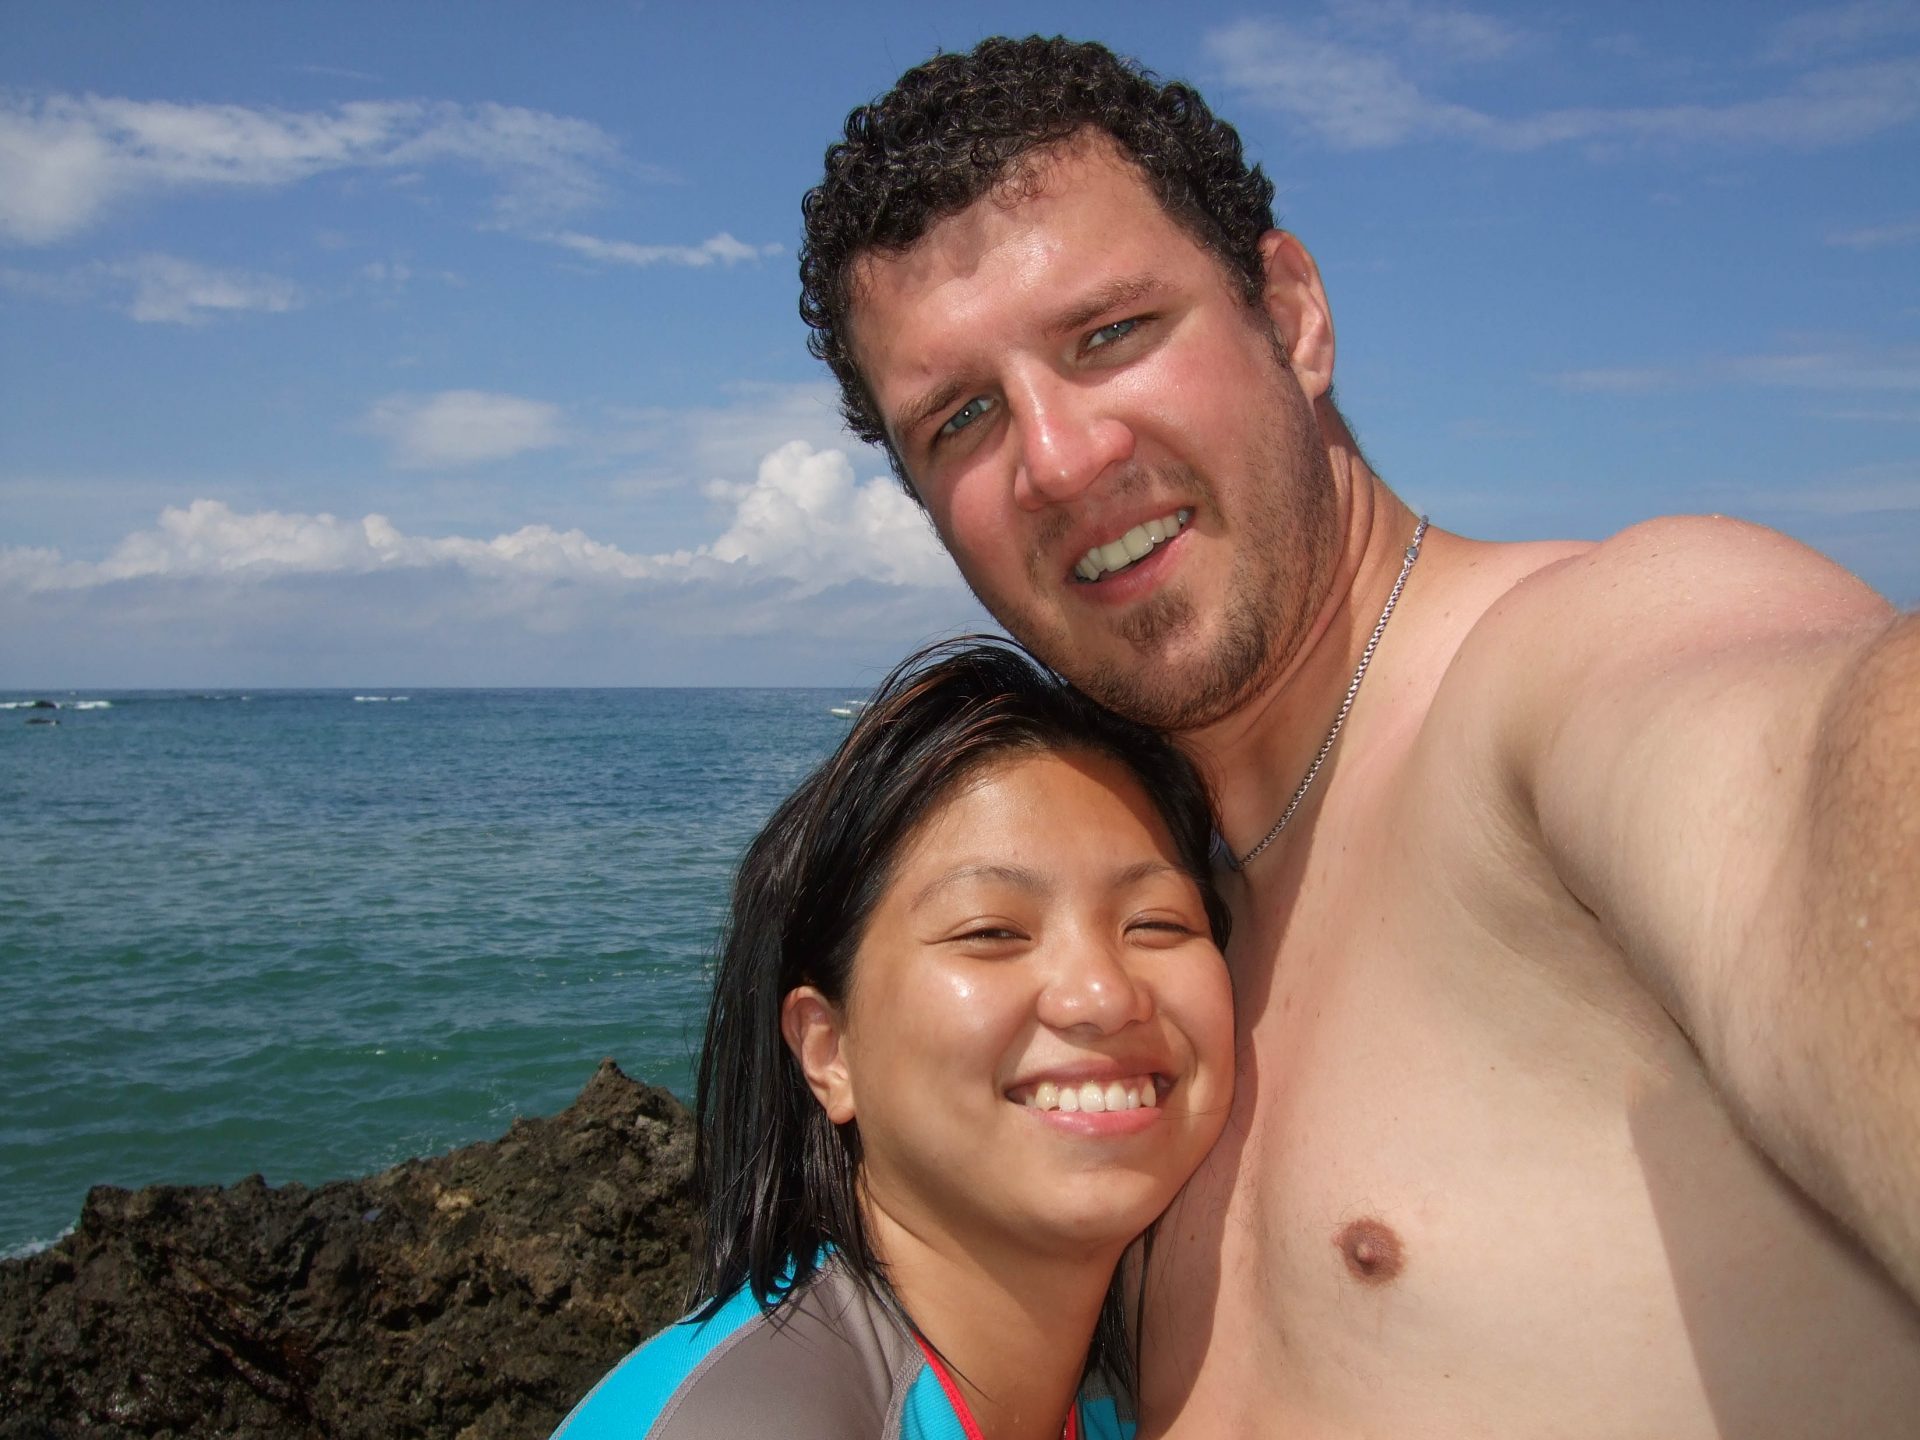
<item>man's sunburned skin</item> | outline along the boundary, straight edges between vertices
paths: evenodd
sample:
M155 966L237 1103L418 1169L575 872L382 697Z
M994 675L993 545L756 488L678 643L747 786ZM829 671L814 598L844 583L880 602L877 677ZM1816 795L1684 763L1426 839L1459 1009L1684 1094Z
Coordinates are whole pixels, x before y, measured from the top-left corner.
M1434 533L1337 751L1286 838L1235 887L1234 967L1241 1059L1229 1131L1162 1223L1153 1253L1143 1351L1143 1437L1574 1437L1578 1440L1715 1437L1912 1437L1920 1410L1920 1310L1740 1134L1687 1041L1495 798L1476 790L1474 696L1446 685L1448 663L1481 612L1526 575L1585 547L1486 546Z
M1432 530L1337 746L1284 836L1225 887L1235 911L1236 1094L1223 1138L1160 1224L1150 1260L1142 1350L1142 1437L1567 1437L1572 1440L1835 1436L1911 1440L1920 1410L1920 1308L1743 1134L1674 1012L1555 866L1534 797L1518 796L1503 698L1583 630L1695 615L1692 586L1744 596L1759 624L1778 574L1734 554L1765 541L1700 522L1664 522L1606 544L1491 545ZM1197 631L1255 591L1230 583L1259 513L1249 494L1304 482L1296 472L1249 473L1243 456L1294 452L1240 416L1300 414L1334 453L1336 555L1317 570L1324 600L1279 674L1206 729L1179 737L1214 781L1224 833L1244 850L1271 825L1319 744L1412 535L1416 517L1372 476L1331 407L1332 334L1312 262L1282 239L1269 249L1269 306L1290 358L1277 383L1315 387L1306 399L1256 393L1262 346L1220 309L1231 293L1135 176L1085 153L1060 160L1055 183L937 224L905 257L871 263L860 314L880 403L951 371L996 400L985 430L922 494L970 583L1070 678L1094 661L1189 677L1206 672L1181 631L1148 655L1118 643L1127 606L1190 598ZM1143 517L1116 501L1122 476L1163 476L1188 459L1212 482L1147 504L1194 505L1193 524L1102 602L1067 579L1079 548ZM1140 349L1097 371L1032 317L1065 311L1106 273L1154 276L1158 297ZM1719 890L1737 890L1770 863L1766 823L1661 796L1661 823L1714 849ZM1064 515L1088 530L1053 555L1047 528ZM1556 615L1514 649L1513 616ZM1870 611L1840 576L1830 611ZM1793 594L1825 604L1800 559ZM1561 581L1604 559L1609 571L1568 591ZM1624 621L1602 603L1623 591L1636 600Z

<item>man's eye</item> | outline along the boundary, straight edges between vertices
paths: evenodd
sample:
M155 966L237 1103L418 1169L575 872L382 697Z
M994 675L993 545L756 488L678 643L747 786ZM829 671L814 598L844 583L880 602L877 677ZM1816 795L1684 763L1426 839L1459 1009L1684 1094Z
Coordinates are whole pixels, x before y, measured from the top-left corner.
M1093 332L1086 341L1086 349L1094 349L1101 348L1127 336L1143 322L1137 317L1116 321Z
M942 425L938 433L943 437L958 433L971 425L985 414L996 403L989 398L983 396L972 399L963 406Z

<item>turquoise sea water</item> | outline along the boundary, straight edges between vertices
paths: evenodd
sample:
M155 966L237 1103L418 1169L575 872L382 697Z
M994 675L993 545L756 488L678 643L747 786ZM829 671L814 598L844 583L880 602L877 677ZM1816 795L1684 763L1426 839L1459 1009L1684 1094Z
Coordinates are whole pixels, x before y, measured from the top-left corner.
M230 1182L257 1170L274 1183L354 1175L501 1132L516 1114L551 1113L573 1097L601 1056L687 1096L706 996L706 968L736 857L774 804L846 733L839 690L293 692L60 694L61 710L0 709L0 796L8 838L0 874L0 1256L49 1242L72 1224L92 1183Z

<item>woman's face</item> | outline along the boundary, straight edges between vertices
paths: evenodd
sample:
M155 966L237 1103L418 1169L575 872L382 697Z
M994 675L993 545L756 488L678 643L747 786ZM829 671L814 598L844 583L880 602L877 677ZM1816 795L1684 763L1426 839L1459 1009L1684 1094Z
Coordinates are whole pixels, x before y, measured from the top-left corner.
M788 1037L834 1122L857 1121L862 1146L863 1194L871 1212L933 1244L1031 1247L1054 1258L1081 1248L1091 1255L1126 1244L1162 1211L1217 1138L1229 1104L1233 1062L1230 984L1196 885L1180 867L1164 824L1127 770L1103 756L1075 752L1024 754L988 764L939 804L906 844L857 950L847 1001L838 1011L805 989L788 997Z

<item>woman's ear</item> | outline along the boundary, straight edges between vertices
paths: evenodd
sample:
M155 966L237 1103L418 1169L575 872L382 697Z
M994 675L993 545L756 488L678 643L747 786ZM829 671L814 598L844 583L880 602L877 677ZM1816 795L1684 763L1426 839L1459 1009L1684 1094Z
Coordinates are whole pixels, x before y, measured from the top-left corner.
M843 1042L843 1022L838 1010L813 986L799 986L789 992L782 1003L781 1026L783 1036L802 1071L813 1094L832 1123L838 1126L854 1120L856 1113L852 1083Z

